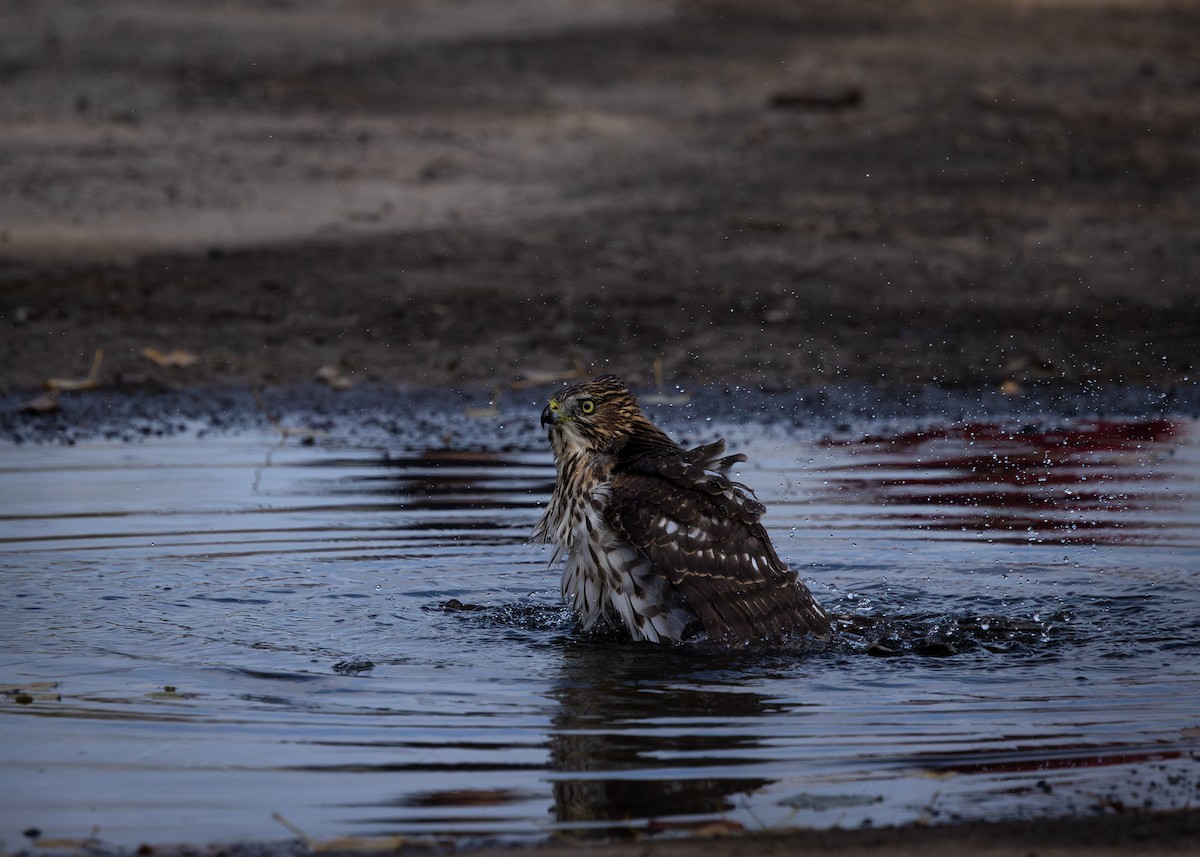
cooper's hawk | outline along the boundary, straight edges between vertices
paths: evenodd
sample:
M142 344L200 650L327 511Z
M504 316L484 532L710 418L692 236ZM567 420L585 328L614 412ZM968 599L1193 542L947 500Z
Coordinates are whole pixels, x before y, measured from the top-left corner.
M556 544L552 562L567 552L561 590L587 630L602 620L626 627L634 639L671 643L704 635L713 640L731 641L788 635L829 637L829 619L807 589L778 557L760 520L765 509L744 486L730 480L727 471L745 455L724 456L724 440L686 450L648 420L620 378L605 375L567 388L552 398L540 416L553 448L558 477L549 506L535 529L534 540Z

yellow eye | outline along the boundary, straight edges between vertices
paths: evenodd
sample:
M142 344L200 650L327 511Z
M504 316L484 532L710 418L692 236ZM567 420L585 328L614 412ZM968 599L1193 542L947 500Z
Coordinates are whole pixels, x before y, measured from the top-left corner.
M585 414L589 414L593 413L595 409L595 405L593 401L589 399L586 399L581 402L580 407L581 412Z

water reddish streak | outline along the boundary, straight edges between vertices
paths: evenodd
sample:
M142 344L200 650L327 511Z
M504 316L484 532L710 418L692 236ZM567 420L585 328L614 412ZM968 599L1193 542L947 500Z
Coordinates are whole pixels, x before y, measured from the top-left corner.
M880 506L927 507L931 514L897 517L915 527L933 530L1022 531L1065 533L1059 539L1081 544L1130 540L1130 534L1115 535L1131 514L1137 516L1139 538L1154 526L1144 523L1146 511L1160 511L1175 500L1159 493L1134 490L1135 485L1169 478L1161 468L1144 468L1146 446L1168 442L1180 432L1179 424L1165 419L1134 421L1096 419L1056 428L1012 427L982 423L929 429L852 441L828 441L828 445L872 450L870 460L832 470L848 474L831 482L835 489ZM938 507L972 510L965 514L932 512ZM895 476L888 473L900 468L916 475ZM946 448L946 441L962 444L959 448ZM943 441L927 451L921 446Z

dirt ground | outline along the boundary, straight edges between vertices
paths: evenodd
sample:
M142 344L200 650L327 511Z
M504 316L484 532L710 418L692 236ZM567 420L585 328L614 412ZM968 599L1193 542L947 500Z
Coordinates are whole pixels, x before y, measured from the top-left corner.
M101 351L94 382L105 389L265 385L323 378L341 386L377 382L452 387L589 366L647 381L657 358L668 382L789 386L851 380L876 384L1023 385L1038 381L1167 387L1196 384L1200 327L1200 4L1192 0L505 0L0 0L0 394L33 390L49 378L83 378ZM1195 813L1140 820L1135 839L1087 839L1088 820L1065 839L1048 826L981 827L761 841L756 852L992 853L1195 850ZM624 846L611 853L673 854L669 844Z
M433 386L497 381L584 364L646 379L658 357L668 381L794 385L854 379L885 385L1051 381L1170 385L1195 382L1200 325L1197 273L1200 245L1200 5L1192 0L855 0L830 4L774 0L241 0L1 0L0 30L0 392L33 389L50 377L81 378L102 349L101 386L267 384L325 376L342 385L372 380Z
M477 857L690 857L701 850L713 857L732 857L749 854L761 857L807 854L836 855L840 857L937 857L968 854L983 857L1073 857L1084 854L1111 857L1200 854L1200 811L1150 814L1124 812L1063 820L1036 820L851 830L768 832L751 835L732 835L716 823L699 834L701 838L663 838L604 843L557 840L538 846L484 846L459 849L418 838L410 840L399 837L381 839L357 838L311 841L295 840L206 846L186 844L143 845L134 852L111 849L96 841L60 841L44 846L36 844L14 852L13 857L53 853L94 855L98 857L128 857L132 853L146 857L301 857L315 853L338 857L368 854L434 855L459 853Z

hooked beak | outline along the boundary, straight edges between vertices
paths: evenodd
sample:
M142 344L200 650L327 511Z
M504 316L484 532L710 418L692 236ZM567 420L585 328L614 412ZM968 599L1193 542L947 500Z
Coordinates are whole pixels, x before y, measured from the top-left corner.
M551 409L548 404L541 413L540 421L541 427L552 426L559 420L558 412Z

